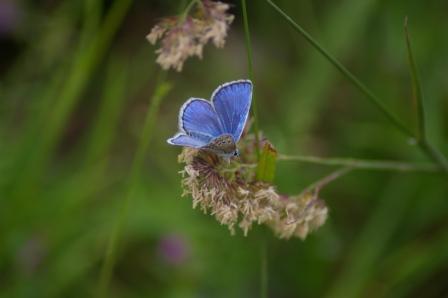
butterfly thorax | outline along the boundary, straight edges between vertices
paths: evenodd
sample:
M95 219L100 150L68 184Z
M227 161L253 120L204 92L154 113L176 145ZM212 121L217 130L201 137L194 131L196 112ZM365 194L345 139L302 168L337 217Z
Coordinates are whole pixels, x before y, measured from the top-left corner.
M226 157L238 156L238 151L234 140L232 135L228 134L224 134L217 137L210 141L207 145L203 147L203 149L208 150L212 152L221 156Z

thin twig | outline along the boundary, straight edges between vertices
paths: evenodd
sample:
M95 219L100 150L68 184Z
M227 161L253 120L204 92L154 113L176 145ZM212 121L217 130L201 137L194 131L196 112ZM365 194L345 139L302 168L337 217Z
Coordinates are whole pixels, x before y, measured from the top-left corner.
M441 168L437 164L431 163L417 163L382 160L372 160L349 158L338 158L340 157L327 158L315 156L289 155L279 154L278 160L289 161L294 161L318 164L332 166L348 166L354 169L377 170L408 172L440 172Z

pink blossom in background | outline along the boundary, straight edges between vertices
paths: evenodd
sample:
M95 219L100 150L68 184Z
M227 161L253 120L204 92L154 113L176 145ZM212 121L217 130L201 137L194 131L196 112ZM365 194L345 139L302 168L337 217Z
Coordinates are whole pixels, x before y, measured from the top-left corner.
M190 255L190 247L184 237L174 234L169 234L164 236L159 240L158 247L158 252L162 259L168 264L178 266L186 262Z
M11 33L15 30L19 23L21 18L21 11L20 7L16 1L6 0L0 0L0 36L7 35Z

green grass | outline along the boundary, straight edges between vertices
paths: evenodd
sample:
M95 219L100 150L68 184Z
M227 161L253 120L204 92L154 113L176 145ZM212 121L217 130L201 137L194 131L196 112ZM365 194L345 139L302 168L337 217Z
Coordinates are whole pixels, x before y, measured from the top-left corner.
M294 22L306 29L331 61L337 58L340 71L356 74L354 85L342 75L265 1L245 1L248 23L243 22L241 1L232 1L235 17L224 49L205 46L203 58L187 60L182 73L165 72L169 80L159 80L160 68L155 63L155 47L147 43L145 36L160 17L179 14L178 7L187 7L187 1L51 1L41 6L16 2L24 16L15 30L1 36L4 55L0 60L0 297L92 297L102 291L104 297L257 297L268 291L267 297L366 297L375 293L375 297L446 297L447 239L446 229L448 210L446 177L440 171L441 154L448 154L446 114L448 110L446 80L448 40L441 38L446 32L446 3L431 0L429 4L403 0L387 2L345 0L341 2L274 1ZM305 241L275 239L270 231L257 227L246 238L240 233L231 237L226 227L191 207L191 198L181 198L178 149L166 144L166 139L176 132L178 107L191 96L208 98L215 87L224 82L248 77L249 72L254 81L259 127L279 152L274 180L280 193L297 194L329 173L336 166L358 167L325 187L320 193L330 209L328 222ZM381 100L380 111L391 111L417 141L413 144L356 89L360 80ZM160 251L161 240L176 236L184 240L186 258L178 264L171 263ZM403 17L409 16L408 43L403 32ZM253 63L248 72L247 58Z

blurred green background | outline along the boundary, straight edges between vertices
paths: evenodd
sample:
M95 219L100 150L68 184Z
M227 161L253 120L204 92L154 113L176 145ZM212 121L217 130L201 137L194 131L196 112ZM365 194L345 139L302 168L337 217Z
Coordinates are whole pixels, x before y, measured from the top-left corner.
M0 0L0 297L89 297L94 295L107 244L126 193L127 181L147 108L160 68L155 63L155 48L144 37L161 17L179 14L188 1L74 0ZM240 1L229 1L234 18L224 50L207 46L202 60L190 58L181 73L169 72L167 78L173 87L162 102L135 194L129 207L129 216L117 249L117 258L109 293L109 297L260 297L260 246L264 237L268 248L269 297L448 297L448 185L443 174L356 171L330 184L320 193L331 209L327 223L305 240L277 240L268 229L256 228L245 238L240 231L235 237L211 217L191 208L191 198L181 198L179 166L176 161L180 149L166 145L166 139L176 131L178 107L190 96L208 98L215 87L224 82L248 77ZM263 1L247 1L254 53L255 91L259 106L260 127L281 153L418 161L427 160L411 142L400 134L370 103L299 36ZM279 5L310 32L379 95L411 127L416 126L403 30L404 17L408 16L415 55L424 87L429 139L447 154L448 94L448 1L386 0L289 1L277 0ZM331 171L330 167L279 161L276 183L280 192L294 194Z

